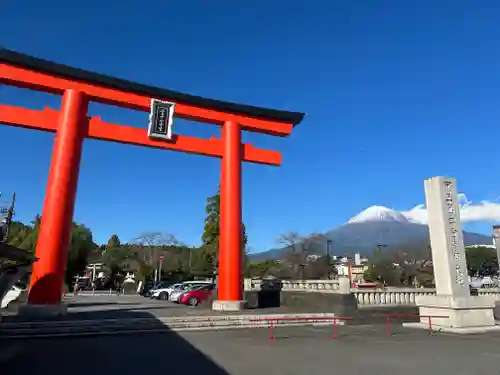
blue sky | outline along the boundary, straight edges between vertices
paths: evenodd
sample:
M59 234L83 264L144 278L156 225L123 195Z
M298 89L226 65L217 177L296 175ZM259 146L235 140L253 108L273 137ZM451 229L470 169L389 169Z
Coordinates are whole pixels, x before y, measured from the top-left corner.
M404 211L424 202L423 179L436 175L456 176L459 188L471 201L494 200L500 195L500 178L495 162L500 155L496 142L500 121L500 22L500 3L494 0L415 1L255 0L250 2L185 0L181 1L64 1L8 0L3 3L0 24L0 43L8 48L63 63L148 84L219 99L308 113L289 139L245 133L244 141L283 152L283 167L243 166L244 218L253 252L273 247L279 234L293 229L303 233L330 230L375 203ZM96 240L104 243L113 232L126 242L144 231L164 231L189 244L198 245L203 227L205 199L217 189L220 160L186 154L86 140L74 219L91 227ZM41 211L53 139L51 134L0 126L3 162L0 189L5 194L18 193L17 219L28 221ZM0 102L36 108L60 105L58 96L0 87ZM102 115L106 121L146 128L148 114L93 104L89 113ZM217 126L176 120L174 132L205 137L221 134ZM490 223L479 222L467 223L465 228L488 232ZM153 199L151 190L160 191Z

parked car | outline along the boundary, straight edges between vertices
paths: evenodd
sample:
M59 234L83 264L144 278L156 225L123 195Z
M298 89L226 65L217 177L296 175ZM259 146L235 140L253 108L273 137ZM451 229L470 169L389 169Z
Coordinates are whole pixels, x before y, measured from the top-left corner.
M10 303L18 299L24 289L18 284L12 286L10 290L9 290L1 301L1 308L7 308Z
M213 284L209 284L211 285L206 285L186 292L182 294L179 298L179 304L189 305L192 306L196 306L200 303L208 299L213 292L215 288Z
M166 281L161 281L154 283L148 283L144 288L141 294L145 297L151 297L156 289L164 289L168 288L172 286L177 283L174 281L168 281L164 280Z
M171 285L165 288L158 288L151 291L151 298L165 300L169 300L171 295L173 291L176 291L182 288L184 288L188 285L196 285L203 286L201 285L211 284L211 281L203 281L188 281Z
M191 284L185 284L173 291L170 296L170 301L175 302L179 302L179 299L181 295L187 292L208 285L212 285L208 283L199 284L193 283L189 283Z

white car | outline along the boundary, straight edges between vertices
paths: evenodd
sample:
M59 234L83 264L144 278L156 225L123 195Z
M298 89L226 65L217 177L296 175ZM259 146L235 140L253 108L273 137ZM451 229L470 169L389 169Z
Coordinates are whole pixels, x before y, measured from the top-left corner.
M209 281L186 281L186 282L174 284L166 288L159 288L152 291L151 292L151 298L165 300L169 300L173 292L184 288L189 285L203 285L210 284L213 282Z
M11 287L11 288L6 294L4 298L2 299L1 304L1 308L7 308L9 304L10 303L18 299L21 294L23 290L23 289L15 285Z

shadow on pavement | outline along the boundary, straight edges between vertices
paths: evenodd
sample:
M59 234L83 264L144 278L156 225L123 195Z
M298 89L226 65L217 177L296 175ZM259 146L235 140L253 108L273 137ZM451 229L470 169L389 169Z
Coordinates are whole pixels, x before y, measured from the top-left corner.
M69 302L67 303L68 307L88 307L99 306L118 305L122 305L125 303L121 302Z
M128 305L138 305L137 301L128 301L119 300L115 301L88 302L74 301L69 301L65 302L68 307L88 307L99 306ZM152 304L157 303L155 306L160 308L164 307L173 306L166 303L169 301L160 301L149 299L145 299L139 304L150 303ZM159 302L163 302L163 304L158 303Z
M223 369L199 350L176 333L166 328L166 332L140 332L128 334L121 334L80 337L47 337L16 339L0 338L0 351L9 348L16 348L15 352L8 358L0 359L1 374L18 375L24 375L28 373L86 375L90 374L94 375L157 373L219 375L230 375ZM154 315L144 312L129 312L122 312L120 317L126 319L155 319ZM102 318L98 313L88 319L98 319ZM92 312L87 313L90 317Z
M188 315L186 312L191 312L176 306L167 306L163 307L153 306L132 306L128 308L121 307L124 305L116 304L116 308L111 308L104 310L69 311L65 316L44 317L25 317L14 315L2 317L4 322L49 321L66 321L89 320L116 319L145 318L156 318L159 316L145 312L148 310L152 310L156 311L161 310L178 310L178 314L165 314L164 317L170 317Z

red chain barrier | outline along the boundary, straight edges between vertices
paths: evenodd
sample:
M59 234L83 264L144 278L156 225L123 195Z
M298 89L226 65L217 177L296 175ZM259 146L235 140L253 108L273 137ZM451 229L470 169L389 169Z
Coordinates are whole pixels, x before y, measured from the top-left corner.
M433 332L432 323L432 318L449 318L449 316L431 315L408 314L386 314L385 317L385 322L386 326L387 336L392 336L391 325L390 319L392 318L396 319L400 319L416 317L421 318L427 318L428 320L428 335L431 336Z
M338 321L342 321L353 320L353 317L344 317L340 316L330 317L312 317L286 317L264 318L260 318L251 321L267 321L269 330L269 335L268 337L270 341L275 341L274 330L278 323L278 322L287 321L293 322L294 321L332 321L332 326L333 330L331 338L333 339L337 337L337 329Z

